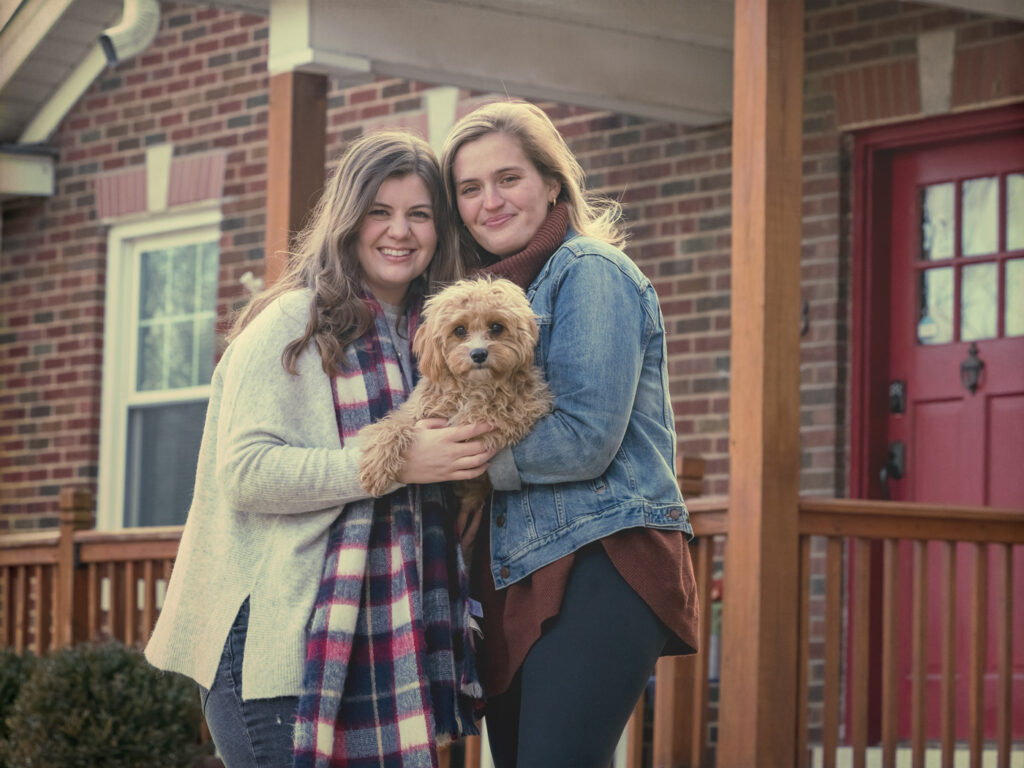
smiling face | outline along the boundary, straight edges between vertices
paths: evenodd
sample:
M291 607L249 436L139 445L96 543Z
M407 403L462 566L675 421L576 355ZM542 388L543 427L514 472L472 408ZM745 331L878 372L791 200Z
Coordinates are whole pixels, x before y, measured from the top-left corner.
M466 228L479 245L492 254L504 258L525 248L546 217L551 202L558 194L559 186L556 181L544 178L525 154L517 138L497 131L465 143L456 152L453 167L454 185L459 213Z
M364 284L377 299L393 305L400 305L411 282L425 271L433 258L437 243L433 209L429 192L424 182L418 175L410 174L386 179L380 186L373 202L359 227L356 248Z

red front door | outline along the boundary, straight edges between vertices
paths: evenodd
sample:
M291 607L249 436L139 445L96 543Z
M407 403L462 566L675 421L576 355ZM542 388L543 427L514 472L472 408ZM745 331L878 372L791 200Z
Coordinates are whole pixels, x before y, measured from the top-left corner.
M1024 508L1024 137L1019 128L990 135L940 141L894 152L886 188L876 192L890 195L889 335L887 439L891 456L883 489L892 499L945 504ZM944 590L946 568L940 547L935 546L929 557L927 737L939 737L940 665L943 638L942 621L950 601ZM974 558L970 545L957 545L957 720L966 738L969 629ZM1014 738L1024 738L1024 547L1018 547L1014 557ZM995 733L996 631L989 632L988 673L985 683L987 736ZM989 627L995 628L1007 596L995 576L1002 563L1002 551L990 552ZM910 632L901 638L901 674L910 676ZM908 548L902 555L904 584L910 585L911 556ZM902 713L909 713L909 687L901 685ZM909 732L909 714L899 724L904 736ZM904 605L910 611L909 585Z

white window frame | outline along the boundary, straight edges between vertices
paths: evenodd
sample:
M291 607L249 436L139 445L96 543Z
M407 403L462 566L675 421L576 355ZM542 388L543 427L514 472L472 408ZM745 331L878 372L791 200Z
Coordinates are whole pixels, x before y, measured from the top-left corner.
M107 264L101 405L100 444L97 507L97 529L118 530L124 528L124 501L126 477L127 415L129 407L148 404L191 402L209 399L211 386L204 385L159 392L135 392L134 380L137 367L137 309L139 298L139 255L144 249L220 240L222 212L218 201L115 223L109 230L107 240Z

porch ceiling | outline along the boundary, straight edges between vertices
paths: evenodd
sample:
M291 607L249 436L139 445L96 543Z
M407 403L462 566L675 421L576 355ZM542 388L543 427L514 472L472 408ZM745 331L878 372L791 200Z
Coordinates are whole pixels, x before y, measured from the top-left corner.
M614 0L394 0L383 6L373 0L348 0L343 4L330 0L270 0L270 70L275 71L367 72L409 77L538 99L549 99L693 125L727 121L731 113L733 0L635 0L629 4Z

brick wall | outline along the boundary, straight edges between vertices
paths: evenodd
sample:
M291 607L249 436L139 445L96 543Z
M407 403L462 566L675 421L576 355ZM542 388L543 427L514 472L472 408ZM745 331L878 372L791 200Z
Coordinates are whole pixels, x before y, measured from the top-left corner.
M59 487L70 482L91 482L97 475L106 227L96 219L94 185L101 175L144 165L146 146L171 142L176 156L217 151L226 155L221 256L221 314L242 298L241 273L262 270L266 155L267 87L265 19L183 4L167 5L157 41L142 55L103 75L70 113L52 141L60 152L56 194L48 200L4 205L0 285L3 313L0 323L0 479L3 485L0 531L52 524ZM802 343L801 404L803 451L802 489L810 494L842 494L846 492L849 298L849 128L919 116L917 43L920 33L952 28L956 40L952 109L1024 98L1022 26L906 1L807 0L806 31L803 287L810 322ZM592 188L622 199L633 233L627 250L658 288L669 331L670 377L681 451L707 458L707 494L727 491L729 334L730 126L695 129L564 105L544 104L587 170ZM434 84L382 79L359 82L332 80L328 103L328 165L347 142L364 131L391 124L425 131L423 91ZM467 103L482 94L462 92Z
M97 477L107 227L97 220L94 184L102 175L144 165L146 147L172 141L177 155L215 151L227 152L221 245L222 312L243 292L237 278L246 270L261 267L264 215L267 97L266 53L268 28L263 18L187 6L165 5L162 26L153 45L138 57L103 73L64 120L51 142L60 152L53 198L4 206L0 296L4 312L0 324L0 481L2 485L0 531L54 525L59 489L69 483L93 483Z

